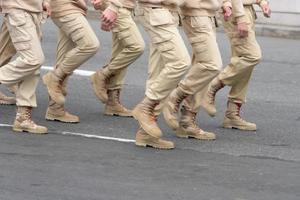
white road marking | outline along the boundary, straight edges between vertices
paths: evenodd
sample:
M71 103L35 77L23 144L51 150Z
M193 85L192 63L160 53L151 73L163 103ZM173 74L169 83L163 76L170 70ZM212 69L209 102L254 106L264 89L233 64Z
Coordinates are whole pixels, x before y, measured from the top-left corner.
M95 71L85 70L75 70L73 73L80 76L90 76L95 73ZM42 68L42 70L51 71L53 70L53 67L49 66L42 66L41 70Z
M127 143L134 143L135 141L135 140L120 138L111 137L105 136L94 135L81 133L76 133L64 131L62 132L55 132L62 135L80 136L81 137L98 139L105 140L115 141ZM83 70L76 70L75 69L74 74L81 76L90 76L95 73L95 71ZM53 67L49 66L42 66L42 70L51 71L53 70ZM12 127L12 125L6 124L0 124L0 127Z
M63 135L77 136L87 138L98 139L103 140L107 140L120 142L127 143L133 143L136 141L134 140L122 138L118 138L105 136L95 135L90 134L78 133L63 131L62 132L56 131L55 133ZM12 125L6 124L0 124L0 127L12 127Z

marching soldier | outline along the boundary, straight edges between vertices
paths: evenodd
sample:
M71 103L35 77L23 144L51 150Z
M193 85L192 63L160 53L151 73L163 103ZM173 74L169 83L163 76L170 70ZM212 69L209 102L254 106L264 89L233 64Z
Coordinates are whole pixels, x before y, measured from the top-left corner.
M159 104L162 104L167 97L180 81L190 65L190 58L182 38L177 28L178 24L178 7L182 2L175 0L167 0L163 1L159 0L138 0L138 7L136 12L139 20L150 37L150 48L149 65L148 78L146 88L145 98L134 108L133 113L134 118L139 122L140 127L136 135L136 145L145 147L148 146L161 149L170 149L174 148L174 143L162 139L162 133L157 123L157 117L160 112Z
M241 118L240 113L241 106L246 102L246 96L253 69L260 62L261 56L261 50L259 45L257 42L255 34L255 26L256 14L253 5L258 4L261 8L265 17L270 17L271 11L267 0L242 0L244 7L236 6L233 2L233 17L227 21L223 20L224 29L230 41L232 52L231 62L220 74L220 75L213 80L206 96L203 106L208 113L212 116L214 116L216 112L215 103L215 96L217 92L225 86L230 86L231 88L228 98L227 110L225 116L223 124L223 128L233 128L242 130L255 131L257 128L255 123L248 122ZM236 30L236 24L239 26L238 33ZM244 17L241 13L245 13Z
M112 29L112 56L110 62L104 68L99 70L91 76L94 92L101 102L106 103L105 110L105 115L114 115L128 117L132 117L131 111L125 108L120 102L120 94L128 66L134 62L138 58L143 54L145 44L142 37L134 20L132 16L135 5L135 0L123 0L122 3L122 8L118 9L117 13L118 15L117 19ZM101 6L97 7L96 3L94 8L98 9L105 10L107 6L107 2L100 2ZM102 27L103 29L108 31L107 27Z
M56 58L56 62L54 70L43 76L43 82L47 87L49 95L49 103L45 118L48 120L70 123L75 123L79 122L79 117L71 114L66 111L64 107L65 103L65 98L67 94L66 88L67 80L74 70L78 68L96 53L100 45L97 37L86 19L87 6L85 0L52 0L51 3L52 13L51 17L53 21L59 29L59 35Z
M10 44L9 39L5 28L7 28L13 46L18 56L14 61L8 62L13 54L13 48L8 51L8 47L2 51L9 54L6 59L0 60L4 63L9 62L0 68L0 83L9 86L17 85L16 97L17 111L16 117L13 126L13 130L19 132L25 131L30 133L43 134L47 133L47 128L36 124L31 118L32 108L37 106L36 101L36 95L35 93L39 78L39 70L44 60L44 55L41 46L41 21L43 18L43 10L47 11L50 15L50 7L48 1L38 0L33 0L29 2L24 0L21 0L17 2L12 0L0 0L0 6L4 15L4 21L5 25L1 26L4 27L4 36Z
M198 98L198 94L204 94L208 87L210 82L219 74L222 66L222 61L216 38L216 17L217 12L220 8L219 0L196 0L186 0L184 4L180 7L183 28L188 38L193 50L192 66L183 80L181 80L176 89L171 93L163 111L164 117L167 123L172 129L176 130L176 136L183 138L194 138L202 140L214 140L216 137L214 133L204 131L198 127L195 123L196 114L199 108L201 98ZM229 12L231 5L230 1L222 1L224 14L227 18L231 13ZM184 102L181 111L181 117L179 123L177 118L179 109L182 102Z

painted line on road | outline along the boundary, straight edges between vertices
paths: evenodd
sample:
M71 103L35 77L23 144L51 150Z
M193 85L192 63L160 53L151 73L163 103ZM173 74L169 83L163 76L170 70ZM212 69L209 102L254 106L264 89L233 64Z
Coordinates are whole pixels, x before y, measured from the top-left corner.
M73 73L80 76L90 76L95 73L95 71L85 70L75 70ZM42 70L51 71L53 70L53 67L49 66L42 66L41 68Z
M65 135L73 136L77 136L87 138L98 139L103 140L107 140L120 142L127 143L133 143L136 141L134 140L122 138L119 138L104 136L88 134L80 133L69 132L65 131L59 132L60 131L55 131L56 134ZM0 124L0 127L12 127L12 125L6 124Z

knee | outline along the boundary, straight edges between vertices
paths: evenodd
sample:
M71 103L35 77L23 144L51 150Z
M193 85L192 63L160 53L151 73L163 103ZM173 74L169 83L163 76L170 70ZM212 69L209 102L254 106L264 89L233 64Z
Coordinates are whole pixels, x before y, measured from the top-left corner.
M94 54L99 50L100 46L100 44L99 40L95 38L95 39L88 42L85 42L84 45L83 45L80 47L82 51L90 54Z
M129 46L130 51L134 52L138 55L144 54L143 53L145 49L145 43L143 42L137 42L133 44L134 45Z
M32 66L32 69L35 70L39 69L41 65L45 62L45 57L43 53L41 51L40 53L36 53L33 57L27 60L28 65Z
M248 61L252 63L252 65L256 65L259 64L262 58L262 53L260 48L258 46L256 50L252 50L251 53L250 51L247 57Z

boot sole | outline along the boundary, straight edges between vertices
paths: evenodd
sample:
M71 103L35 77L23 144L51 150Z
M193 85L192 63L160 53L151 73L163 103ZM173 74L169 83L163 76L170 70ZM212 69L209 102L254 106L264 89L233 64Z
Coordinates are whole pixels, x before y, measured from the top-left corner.
M79 121L70 121L62 120L61 118L57 117L46 116L45 119L49 121L55 121L65 123L70 123L73 124L81 122Z
M29 133L42 135L47 134L48 131L44 132L39 131L35 131L27 129L15 128L14 126L13 131L21 133L22 132L24 132Z
M97 90L95 86L96 84L96 78L94 73L90 78L91 80L92 86L94 93L100 101L104 104L106 104L108 100L108 99L103 98L99 95Z
M115 113L109 112L105 112L104 115L111 116L115 116L124 117L133 118L133 115L126 115Z
M189 135L183 135L179 133L176 132L176 135L178 138L191 139L189 138L194 139L200 140L211 141L216 140L216 138L208 138L200 137Z
M175 148L176 147L167 147L157 146L156 144L152 144L140 142L135 142L135 145L141 147L149 147L157 149L166 150L171 150Z
M229 129L233 129L247 131L255 131L258 129L250 129L245 127L239 126L224 125L223 124L223 128Z
M0 105L8 105L6 106L12 105L16 105L16 103L11 103L3 101L0 101Z

